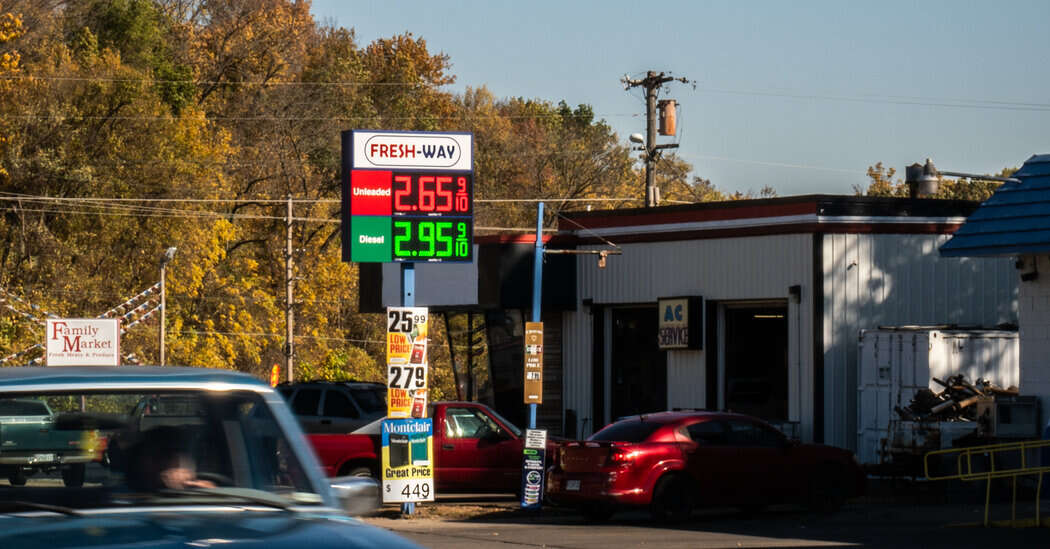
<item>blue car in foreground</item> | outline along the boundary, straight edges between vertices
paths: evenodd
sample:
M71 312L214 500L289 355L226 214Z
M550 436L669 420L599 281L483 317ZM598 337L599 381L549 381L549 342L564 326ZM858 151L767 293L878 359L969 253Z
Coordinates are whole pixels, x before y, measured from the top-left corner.
M5 424L0 421L0 465L7 459L17 471L0 479L0 548L228 547L308 548L418 547L413 543L351 517L374 509L379 496L375 480L359 478L326 479L283 398L264 383L246 374L222 370L169 367L0 367L0 403L42 401L51 412L50 420L37 428L69 441L70 451L29 448L26 436L4 438ZM83 465L83 482L69 482L61 473L71 459ZM12 415L6 432L20 433Z

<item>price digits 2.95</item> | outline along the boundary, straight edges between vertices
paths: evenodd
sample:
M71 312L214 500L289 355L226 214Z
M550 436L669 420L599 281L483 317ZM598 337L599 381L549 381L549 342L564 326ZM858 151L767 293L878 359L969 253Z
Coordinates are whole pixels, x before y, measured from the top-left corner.
M467 221L447 221L424 219L407 219L393 221L393 254L395 258L418 258L423 259L438 258L467 259L470 255L470 240Z

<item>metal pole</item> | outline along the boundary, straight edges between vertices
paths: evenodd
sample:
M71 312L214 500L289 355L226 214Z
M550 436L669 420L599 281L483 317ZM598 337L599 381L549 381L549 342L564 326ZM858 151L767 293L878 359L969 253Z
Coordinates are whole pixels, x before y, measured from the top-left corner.
M292 226L293 206L292 197L288 194L287 201L286 234L286 307L285 315L286 319L286 341L285 350L287 382L293 382L294 330L294 313L293 309L294 289L293 264Z
M466 401L474 401L474 379L473 374L474 356L473 333L474 328L473 323L474 316L473 312L468 312L467 317L467 323L468 331L467 340L468 346L467 350L466 373Z
M532 322L541 322L541 309L543 262L544 249L542 237L544 202L538 202L536 237L534 251L533 291L532 312ZM528 429L536 429L537 404L531 403L529 406L529 416Z
M647 208L656 206L654 192L654 179L655 175L654 164L656 133L655 115L656 111L656 92L660 83L646 85L646 141L645 145L646 151L645 177L646 181L646 197L645 202ZM649 71L647 81L655 79L659 83L659 74Z
M166 290L165 286L166 272L166 263L162 258L160 272L160 310L161 314L160 318L159 335L159 365L165 366L165 340L166 310Z
M404 262L401 269L402 307L414 307L414 264L409 262ZM414 515L414 502L406 502L401 505L401 514Z

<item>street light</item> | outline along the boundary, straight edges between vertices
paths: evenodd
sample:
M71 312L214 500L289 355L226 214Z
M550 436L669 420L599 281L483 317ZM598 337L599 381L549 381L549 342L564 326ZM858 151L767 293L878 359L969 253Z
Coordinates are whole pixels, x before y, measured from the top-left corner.
M166 289L165 284L167 264L172 261L176 252L177 248L173 246L166 249L160 259L160 310L161 314L160 318L159 337L159 365L165 366L165 349Z
M909 197L914 198L928 197L937 193L941 176L957 177L974 180L996 181L1007 183L1022 183L1018 178L984 175L961 172L937 170L931 159L927 158L924 165L917 163L907 166L905 172L905 182L909 190Z

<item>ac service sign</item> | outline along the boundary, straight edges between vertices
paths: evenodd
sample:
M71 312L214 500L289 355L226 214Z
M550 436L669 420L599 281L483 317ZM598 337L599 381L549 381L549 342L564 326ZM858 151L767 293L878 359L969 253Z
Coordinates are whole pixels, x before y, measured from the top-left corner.
M689 296L685 297L658 298L658 348L663 349L701 349L703 332L702 297L698 296Z
M351 130L342 134L342 216L343 260L357 262L472 262L473 208L473 136L469 133L446 133Z

